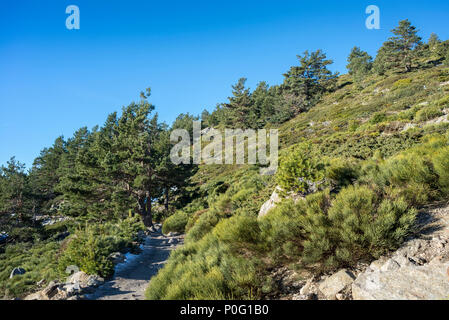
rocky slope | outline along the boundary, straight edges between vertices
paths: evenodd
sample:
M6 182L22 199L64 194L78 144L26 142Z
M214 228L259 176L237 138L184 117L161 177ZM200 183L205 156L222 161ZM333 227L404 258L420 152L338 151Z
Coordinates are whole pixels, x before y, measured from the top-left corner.
M416 235L408 241L398 250L373 262L369 265L360 264L356 269L350 270L343 269L331 275L325 275L318 278L312 277L301 281L295 280L300 276L289 270L279 270L277 277L281 284L284 299L301 300L315 299L344 300L434 300L449 299L449 204L445 203L423 209L420 213Z

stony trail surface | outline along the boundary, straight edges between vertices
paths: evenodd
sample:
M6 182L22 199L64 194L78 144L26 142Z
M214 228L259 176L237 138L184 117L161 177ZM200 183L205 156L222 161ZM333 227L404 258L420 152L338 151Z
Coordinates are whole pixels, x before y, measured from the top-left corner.
M147 238L143 246L141 253L130 261L121 266L119 265L114 277L96 289L94 293L86 295L85 298L89 300L145 300L145 290L151 278L156 275L159 269L162 268L169 256L171 251L181 244L183 240L182 236L166 236L159 232L153 232Z

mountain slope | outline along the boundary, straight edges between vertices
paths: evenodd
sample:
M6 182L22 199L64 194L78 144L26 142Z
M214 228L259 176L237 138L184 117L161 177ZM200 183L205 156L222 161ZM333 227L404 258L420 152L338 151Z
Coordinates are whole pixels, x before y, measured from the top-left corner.
M167 264L151 282L146 295L151 299L207 299L226 298L249 299L265 297L276 297L279 287L271 273L282 267L294 268L300 274L315 274L341 266L350 266L361 261L370 261L381 254L398 247L412 230L416 208L446 195L444 171L448 165L432 162L433 156L447 150L447 130L449 126L446 116L449 110L449 67L438 66L408 73L383 76L369 76L360 84L354 84L349 74L338 77L338 90L324 96L316 106L280 126L281 167L297 148L305 143L309 144L311 157L323 160L326 169L323 175L327 192L308 195L306 200L295 204L288 200L260 221L256 218L261 204L267 200L279 181L277 177L259 176L256 166L202 166L192 179L203 195L185 208L188 218L186 244L172 254ZM362 223L354 230L329 218L336 213L338 206L343 206L343 212L358 213L354 217L362 218L367 214L380 224L392 219L398 219L388 227L393 236L390 240L370 238ZM354 239L344 239L335 234L319 235L307 229L307 223L315 223L315 230L322 230L327 223L354 232ZM346 207L344 196L355 201L371 201L365 214L360 208ZM311 246L320 247L319 241L329 242L331 238L341 247L331 248L327 242L327 251L319 253L311 251ZM316 205L323 215L307 216ZM355 251L353 257L344 257L351 247ZM422 159L416 163L400 159L417 159L417 154ZM423 170L424 174L413 174L410 170ZM371 200L365 199L368 193L373 196ZM379 220L384 211L387 218ZM356 195L357 190L365 191ZM176 219L177 213L170 219Z

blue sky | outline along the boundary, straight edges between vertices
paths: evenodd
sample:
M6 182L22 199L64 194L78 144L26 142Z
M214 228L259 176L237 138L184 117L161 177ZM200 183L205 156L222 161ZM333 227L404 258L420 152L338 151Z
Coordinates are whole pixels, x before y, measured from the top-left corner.
M16 0L0 1L0 164L4 164L13 155L29 167L42 148L50 146L59 135L70 137L77 128L103 124L108 114L139 98L139 92L150 86L153 94L151 100L162 120L171 123L180 112L198 114L204 109L212 110L217 103L224 102L231 91L231 85L241 77L247 77L249 86L253 88L262 80L274 85L282 82L282 74L297 62L296 55L306 50L322 49L336 62L331 68L344 73L347 55L355 44L373 55L400 20L408 18L421 30L420 35L426 39L434 31L443 39L449 39L449 1L426 0L391 1L302 1L228 0L224 1L78 0ZM372 4L379 6L381 14L381 30L369 30L365 28L365 8ZM66 7L73 4L81 9L81 30L69 30L65 28Z

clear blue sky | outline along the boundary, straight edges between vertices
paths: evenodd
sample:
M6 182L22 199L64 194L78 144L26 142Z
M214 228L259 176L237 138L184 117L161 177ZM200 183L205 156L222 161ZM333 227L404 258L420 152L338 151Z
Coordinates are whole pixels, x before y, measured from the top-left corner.
M180 112L198 114L205 108L211 110L230 95L231 85L241 77L247 77L249 87L254 88L258 82L264 80L271 84L282 82L282 74L297 62L296 55L307 49L323 49L335 62L332 68L344 73L347 55L353 46L358 45L373 55L399 21L408 17L421 31L420 35L426 39L434 31L443 39L449 39L449 0L405 1L302 1L228 0L224 1L80 0L13 0L0 2L0 165L14 155L29 167L42 148L50 146L59 135L70 137L79 127L103 124L108 114L139 98L139 91L151 86L153 94L151 100L162 120L170 123ZM369 30L365 28L365 8L371 4L379 5L381 12L381 30ZM81 13L81 30L67 30L65 8L72 4L79 6Z

